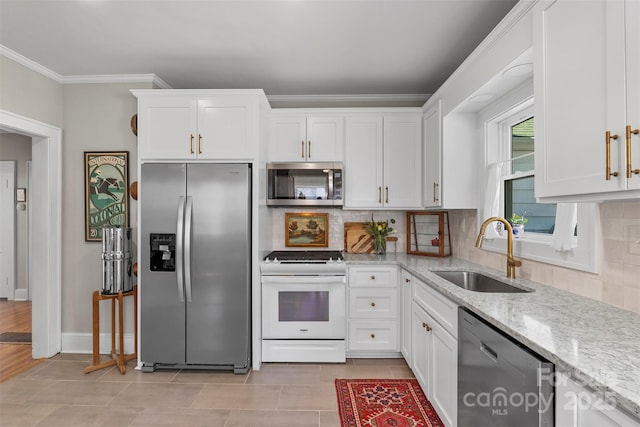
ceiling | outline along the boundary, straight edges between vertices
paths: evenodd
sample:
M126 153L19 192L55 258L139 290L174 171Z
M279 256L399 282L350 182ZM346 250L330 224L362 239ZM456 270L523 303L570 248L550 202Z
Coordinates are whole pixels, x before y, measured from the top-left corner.
M433 93L510 10L517 0L254 0L217 1L213 0L0 0L0 44L62 76L154 74L174 89L245 88L263 88L268 95L425 95Z

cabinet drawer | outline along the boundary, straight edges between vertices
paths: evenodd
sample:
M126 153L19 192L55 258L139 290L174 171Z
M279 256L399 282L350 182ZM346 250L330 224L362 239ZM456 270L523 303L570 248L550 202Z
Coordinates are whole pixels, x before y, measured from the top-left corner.
M448 332L455 338L457 338L457 322L458 318L457 311L458 305L423 282L414 277L413 297L414 301L418 303L425 310Z
M397 289L384 289L358 288L349 290L349 318L356 318L396 319L398 314L398 293Z
M395 321L377 321L355 320L349 321L348 342L348 350L387 350L398 351L398 323Z
M383 287L397 287L397 278L398 272L396 267L351 267L349 270L349 287L373 286L372 285Z

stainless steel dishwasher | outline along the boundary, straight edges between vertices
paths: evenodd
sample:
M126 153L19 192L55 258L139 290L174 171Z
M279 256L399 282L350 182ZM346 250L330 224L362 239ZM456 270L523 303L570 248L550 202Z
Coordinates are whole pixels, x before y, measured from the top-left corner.
M554 426L554 389L553 385L554 365L490 325L463 307L459 307L458 364L458 427L503 427Z

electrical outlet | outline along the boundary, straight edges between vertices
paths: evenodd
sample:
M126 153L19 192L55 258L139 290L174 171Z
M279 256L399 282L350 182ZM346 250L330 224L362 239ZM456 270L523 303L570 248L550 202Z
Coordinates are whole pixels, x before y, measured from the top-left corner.
M628 250L630 254L640 255L640 225L630 225L628 229Z

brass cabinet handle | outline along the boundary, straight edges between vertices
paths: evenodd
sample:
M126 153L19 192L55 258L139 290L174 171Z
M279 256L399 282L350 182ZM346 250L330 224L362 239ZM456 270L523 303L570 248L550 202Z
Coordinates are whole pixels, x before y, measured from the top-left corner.
M303 158L305 157L304 152L304 140L302 140L301 143L301 157Z
M640 169L636 168L637 169L632 169L631 145L631 134L637 135L640 133L640 129L631 130L631 126L627 124L626 129L626 154L627 158L626 167L626 174L627 178L631 178L633 174L640 174Z
M422 327L428 332L432 330L432 329L426 322L422 322Z
M380 185L378 188L379 198L378 203L381 204L382 202L382 188Z
M311 158L311 140L309 140L308 143L307 154L307 158Z
M437 191L439 185L435 182L433 184L433 202L436 203L438 202Z
M370 306L371 304L371 307L375 307L376 306L375 302L371 302Z
M201 134L198 134L198 154L202 154L201 145L202 138Z
M194 140L194 135L192 134L190 134L190 154L194 154L193 144Z
M389 188L387 185L385 188L386 192L386 196L385 203L389 204Z
M406 278L405 277L405 282L408 283L411 281L410 279Z
M375 339L375 334L372 334L370 335L372 339Z
M619 172L611 172L611 150L610 146L611 142L611 139L618 140L618 134L611 135L611 131L606 131L605 137L606 153L606 180L610 180L612 176L617 177Z

